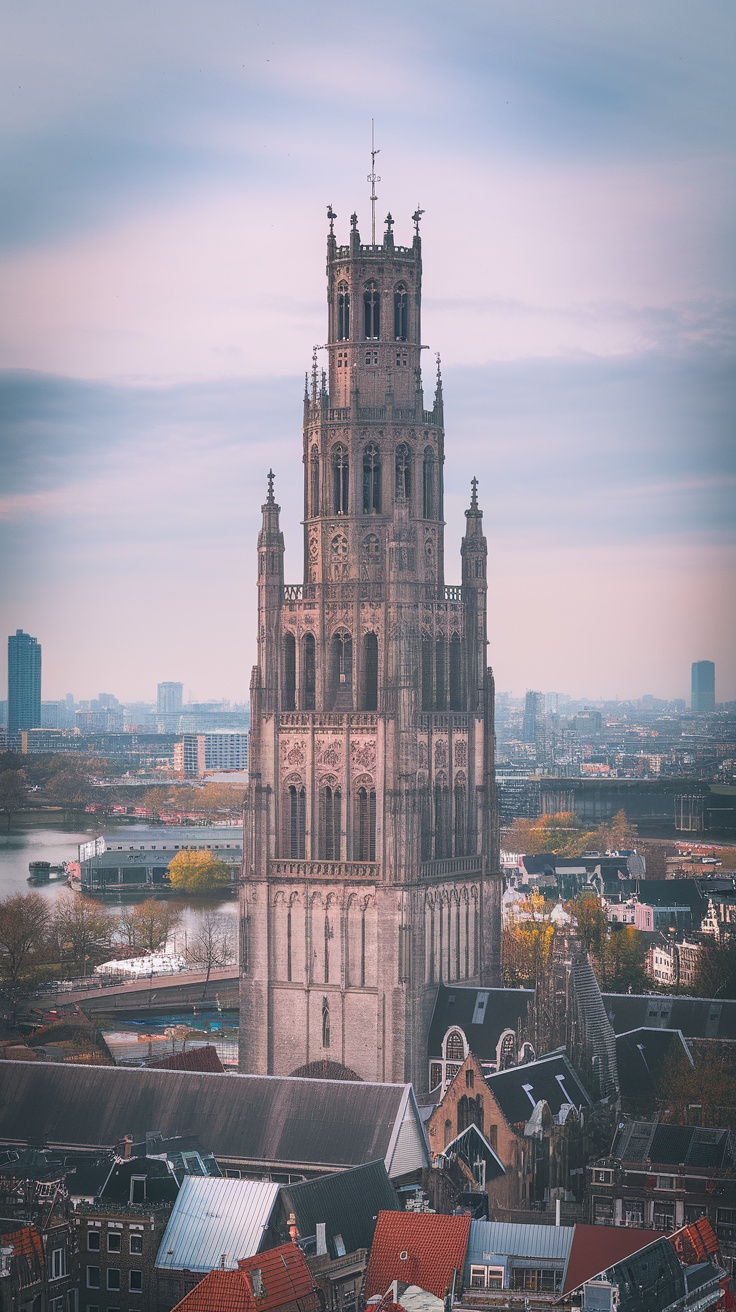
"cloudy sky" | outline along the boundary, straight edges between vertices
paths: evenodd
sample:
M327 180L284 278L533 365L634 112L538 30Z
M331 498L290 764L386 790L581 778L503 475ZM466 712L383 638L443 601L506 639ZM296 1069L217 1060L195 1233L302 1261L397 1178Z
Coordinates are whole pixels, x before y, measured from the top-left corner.
M324 210L332 202L343 240L354 207L367 233L370 119L376 120L380 215L392 209L398 242L410 240L412 209L424 207L424 337L442 355L446 405L448 582L459 581L458 547L470 477L477 473L490 547L489 627L498 687L521 694L528 686L586 696L688 696L691 660L716 659L718 699L736 699L734 382L736 9L730 0L465 0L300 4L292 0L137 0L101 5L98 0L6 0L0 8L0 335L2 620L7 634L22 626L44 644L44 698L102 692L150 700L160 679L182 679L195 698L245 698L254 655L255 543L268 466L274 464L287 541L287 579L300 580L301 394L312 345L325 339Z

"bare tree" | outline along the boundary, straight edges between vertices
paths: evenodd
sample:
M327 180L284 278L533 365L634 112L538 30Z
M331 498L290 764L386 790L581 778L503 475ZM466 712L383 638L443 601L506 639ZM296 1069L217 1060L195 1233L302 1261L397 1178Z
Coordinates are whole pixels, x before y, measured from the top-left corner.
M168 905L150 897L142 903L123 908L118 918L115 937L133 952L143 951L153 953L164 947L171 934L178 926L181 920L181 912Z
M59 947L67 947L76 963L82 963L83 973L87 973L87 963L94 958L101 959L110 946L115 922L93 899L83 897L76 893L68 892L61 894L56 903L53 920L53 928Z
M199 916L194 934L189 935L187 953L188 961L206 971L206 977L202 997L205 997L212 970L235 964L235 938L231 927L230 918L219 913L212 909L207 909Z
M23 986L32 978L33 970L47 945L51 916L47 901L37 892L11 895L0 903L0 973L14 1018Z

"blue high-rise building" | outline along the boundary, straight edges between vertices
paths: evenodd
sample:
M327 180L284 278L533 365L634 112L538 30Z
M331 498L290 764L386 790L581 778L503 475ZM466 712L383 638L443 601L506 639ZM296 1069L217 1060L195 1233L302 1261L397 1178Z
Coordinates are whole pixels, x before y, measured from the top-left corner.
M696 712L711 712L715 710L715 663L706 659L692 663L691 700L691 709Z
M40 727L41 723L41 646L36 639L20 629L8 638L8 730L11 735L21 730Z

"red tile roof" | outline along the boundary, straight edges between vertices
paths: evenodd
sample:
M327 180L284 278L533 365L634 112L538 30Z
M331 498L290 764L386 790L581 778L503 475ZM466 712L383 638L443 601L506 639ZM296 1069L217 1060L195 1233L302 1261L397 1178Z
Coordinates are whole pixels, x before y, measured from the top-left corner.
M32 1262L34 1258L39 1262L43 1263L43 1248L40 1234L33 1226L27 1226L4 1236L2 1241L4 1245L13 1247L15 1256L24 1256Z
M301 1250L295 1244L286 1244L238 1262L238 1271L212 1271L178 1304L174 1312L264 1312L289 1306L299 1300L300 1312L318 1312L318 1299L314 1281ZM260 1271L261 1294L255 1295L253 1286L255 1270Z
M598 1225L576 1224L566 1270L562 1293L565 1294L627 1257L663 1237L662 1232L635 1228Z
M193 1072L224 1073L224 1069L214 1045L208 1044L179 1053L170 1055L160 1060L148 1063L148 1069L168 1069Z
M385 1293L392 1281L397 1280L407 1285L416 1285L442 1299L451 1283L453 1271L463 1269L470 1231L471 1216L450 1216L430 1214L381 1211L378 1218L365 1279L365 1299Z

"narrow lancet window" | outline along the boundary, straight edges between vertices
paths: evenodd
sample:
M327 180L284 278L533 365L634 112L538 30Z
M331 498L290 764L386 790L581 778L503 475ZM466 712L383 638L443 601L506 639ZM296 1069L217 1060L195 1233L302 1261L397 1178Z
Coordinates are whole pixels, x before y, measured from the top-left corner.
M406 443L400 443L396 449L395 471L396 501L410 500L411 486L411 453Z
M354 840L355 850L354 859L360 861L375 861L376 828L376 798L375 789L362 787L357 790L355 814L355 835Z
M365 338L369 340L378 340L380 335L380 296L377 283L372 280L365 285L364 298Z
M338 283L337 318L337 339L340 341L345 341L349 339L350 333L350 295L348 285L345 281Z
M320 858L324 860L337 861L341 859L341 821L342 815L341 804L342 798L340 789L327 786L322 789L321 800L321 847Z
M435 518L435 457L433 449L429 447L424 450L423 471L423 518L428 519Z
M399 283L394 293L394 336L397 341L406 341L408 336L408 299L406 287L403 283Z
M376 633L369 633L364 636L363 651L363 709L367 711L376 711L378 699L378 639Z
M314 710L316 703L316 673L315 650L315 639L313 634L307 633L303 639L302 652L303 663L302 680L302 710Z
M381 464L380 451L374 443L370 443L364 450L363 461L363 513L381 513Z
M319 456L317 448L313 447L311 452L310 463L310 512L312 516L318 516L320 508L319 504L320 498Z
M451 639L450 646L450 709L454 711L462 711L462 682L462 657L461 640L458 634L454 634Z
M333 476L333 509L335 514L348 514L348 506L349 463L347 450L341 443L334 448L332 456Z
M283 691L282 706L285 711L291 711L295 710L296 688L296 641L293 634L286 633L283 640Z
M306 851L306 792L303 785L291 785L288 789L286 800L286 856L290 859L301 860L305 859Z
M331 1040L330 1031L330 1018L329 1003L326 997L322 998L322 1044L323 1048L329 1049Z
M353 657L351 636L345 630L333 635L331 646L331 678L332 710L336 707L350 709L352 705L352 669Z

